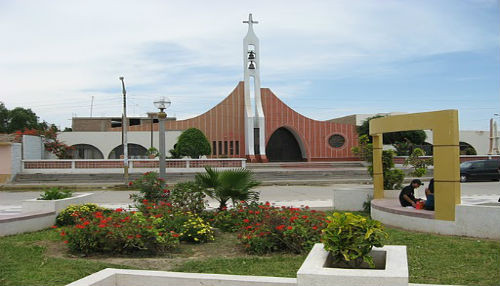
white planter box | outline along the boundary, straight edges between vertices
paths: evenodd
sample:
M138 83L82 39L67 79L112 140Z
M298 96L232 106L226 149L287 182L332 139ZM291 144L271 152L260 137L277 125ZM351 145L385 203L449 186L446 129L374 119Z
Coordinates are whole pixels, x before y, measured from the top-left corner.
M373 248L372 255L376 264L378 259L383 261L385 256L385 269L350 269L325 267L329 254L324 248L323 244L317 243L313 248L297 273L297 286L364 286L373 285L396 286L408 286L408 266L407 261L406 246L386 246L379 248Z
M22 213L41 212L54 212L54 211L58 214L60 211L73 204L83 204L91 202L91 197L94 193L73 193L72 197L56 200L40 200L34 199L26 200L22 202Z

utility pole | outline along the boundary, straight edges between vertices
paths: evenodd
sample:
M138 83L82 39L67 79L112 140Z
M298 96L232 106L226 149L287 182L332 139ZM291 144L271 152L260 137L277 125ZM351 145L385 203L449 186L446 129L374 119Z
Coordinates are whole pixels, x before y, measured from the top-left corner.
M122 127L123 148L124 162L124 175L125 183L128 184L129 177L128 170L128 157L127 130L127 126L126 103L126 91L124 81L124 77L122 76L119 78L122 83L123 102L123 106Z
M93 115L93 108L94 96L92 96L91 99L90 113L90 117L94 116Z

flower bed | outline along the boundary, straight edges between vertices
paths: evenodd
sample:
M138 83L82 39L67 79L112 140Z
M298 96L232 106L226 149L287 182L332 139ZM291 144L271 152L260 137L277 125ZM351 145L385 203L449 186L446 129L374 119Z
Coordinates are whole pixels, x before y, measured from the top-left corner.
M100 211L94 213L89 217L75 217L80 222L71 227L61 229L60 234L68 245L70 250L75 252L87 254L98 252L125 253L140 250L144 250L154 252L164 252L173 248L179 243L178 234L172 231L161 228L161 219L153 217L148 217L139 212L125 212L121 209L117 209L106 216Z
M225 210L212 214L209 220L215 226L224 231L238 231L238 237L247 252L255 254L261 254L279 251L301 253L310 250L314 244L320 241L321 232L328 222L325 213L309 209L308 207L300 208L284 207L280 208L272 206L268 202L264 204L252 204L248 205L244 203L238 205L235 209Z

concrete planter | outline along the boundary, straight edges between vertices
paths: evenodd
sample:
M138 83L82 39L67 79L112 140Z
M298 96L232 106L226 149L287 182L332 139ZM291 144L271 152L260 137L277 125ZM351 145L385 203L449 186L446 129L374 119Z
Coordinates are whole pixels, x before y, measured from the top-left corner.
M40 200L34 199L26 200L22 202L22 213L41 212L55 212L58 214L60 211L73 204L83 204L91 202L91 198L94 193L74 193L72 197L56 200Z
M408 267L406 250L406 246L386 246L379 248L373 248L371 254L377 267L381 267L383 269L356 269L334 268L327 267L329 258L329 252L324 249L323 244L316 244L313 248L297 273L297 286L317 286L321 285L332 286L354 286L373 285L396 286L408 286Z

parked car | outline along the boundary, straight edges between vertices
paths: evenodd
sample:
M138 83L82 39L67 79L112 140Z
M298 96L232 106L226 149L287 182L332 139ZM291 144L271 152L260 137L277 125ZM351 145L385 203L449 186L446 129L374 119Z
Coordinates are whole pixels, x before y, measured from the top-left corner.
M465 162L460 165L460 178L461 182L472 181L477 181L481 180L485 181L490 180L500 181L500 160L479 160L477 161L469 161Z

